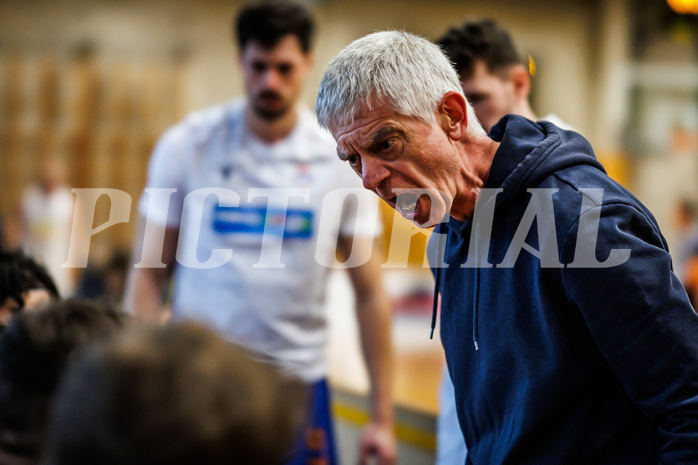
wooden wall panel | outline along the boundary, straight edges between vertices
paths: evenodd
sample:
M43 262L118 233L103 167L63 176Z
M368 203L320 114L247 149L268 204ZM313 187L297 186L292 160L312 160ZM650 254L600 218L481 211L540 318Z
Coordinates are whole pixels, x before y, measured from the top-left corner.
M131 223L108 229L92 238L92 250L97 261L107 256L116 248L130 248L137 223L137 203L145 183L149 157L157 138L181 117L185 102L188 62L165 54L161 56L126 55L114 57L88 46L73 54L31 50L0 50L0 213L9 224L18 209L23 190L36 179L40 169L51 157L63 160L66 166L66 181L70 188L112 188L127 191L133 200ZM97 208L96 223L108 218L109 202L100 201ZM12 245L18 245L21 233L15 235Z

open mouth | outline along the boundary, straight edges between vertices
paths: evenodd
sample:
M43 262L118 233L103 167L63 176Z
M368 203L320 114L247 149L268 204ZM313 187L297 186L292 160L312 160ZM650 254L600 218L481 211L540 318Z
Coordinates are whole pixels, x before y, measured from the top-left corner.
M418 195L410 193L401 193L394 199L395 207L401 215L407 219L413 220L415 216L417 208L417 204L419 199Z

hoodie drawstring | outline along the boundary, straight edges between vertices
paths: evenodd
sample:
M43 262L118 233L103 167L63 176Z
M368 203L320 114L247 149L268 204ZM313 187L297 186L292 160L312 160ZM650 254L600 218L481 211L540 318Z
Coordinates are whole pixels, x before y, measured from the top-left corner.
M441 275L441 267L439 266L442 260L441 253L441 234L438 234L438 224L434 231L437 235L437 245L436 258L435 269L436 267L435 276L435 283L432 312L430 340L433 338L436 322L438 305L440 289Z
M433 339L436 322L439 298L440 291L442 270L440 265L443 261L441 244L443 235L439 233L438 226L434 230L434 234L438 234L436 239L437 243L437 247L435 269L435 282L431 323L431 328L430 339ZM472 337L475 350L479 352L479 297L480 273L478 249L475 246L476 262L476 268L475 287L473 307L473 333ZM474 225L476 235L475 239L477 242L477 234L479 223L478 221ZM445 254L445 246L443 250Z
M474 238L475 244L474 250L475 256L475 280L473 310L473 331L472 338L474 345L475 351L479 351L479 303L480 281L480 260L478 243L478 236L480 221L474 221L473 227L474 229L473 233L475 234Z

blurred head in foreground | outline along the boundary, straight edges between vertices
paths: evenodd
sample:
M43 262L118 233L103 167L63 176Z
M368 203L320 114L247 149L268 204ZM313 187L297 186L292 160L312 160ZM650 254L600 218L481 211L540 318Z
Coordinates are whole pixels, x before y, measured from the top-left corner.
M178 325L133 328L106 344L100 344L83 353L69 371L56 399L52 433L47 452L47 463L55 465L140 465L202 464L207 465L261 465L282 463L295 439L303 420L304 394L299 384L282 378L271 366L252 360L244 350L226 342L209 330L197 325L186 323Z
M123 325L126 317L114 309L87 302L67 300L50 304L33 312L23 312L14 317L0 339L0 463L4 465L37 463L42 451L52 398L69 361L84 344L105 337Z

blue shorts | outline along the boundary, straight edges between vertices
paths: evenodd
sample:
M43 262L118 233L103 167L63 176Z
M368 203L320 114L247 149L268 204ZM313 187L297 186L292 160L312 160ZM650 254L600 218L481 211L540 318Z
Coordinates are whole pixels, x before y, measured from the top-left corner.
M284 465L337 465L335 442L330 407L330 395L327 380L323 379L310 385L309 408L309 415L306 426L290 458Z

